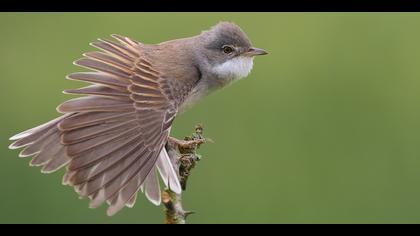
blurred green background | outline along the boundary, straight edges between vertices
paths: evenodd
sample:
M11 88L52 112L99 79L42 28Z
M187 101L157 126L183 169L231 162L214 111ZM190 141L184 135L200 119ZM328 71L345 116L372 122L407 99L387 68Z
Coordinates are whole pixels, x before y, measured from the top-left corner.
M39 168L28 168L29 159L18 159L16 150L7 150L9 136L57 117L55 107L70 97L60 92L67 88L75 88L83 84L63 79L66 74L82 70L71 64L84 52L94 50L87 43L114 33L126 35L145 43L154 43L197 34L222 20L234 21L241 26L256 46L266 49L270 55L256 59L254 69L249 77L208 97L188 112L177 118L172 135L180 138L191 133L194 125L201 121L205 126L205 134L215 140L215 144L206 144L200 151L204 158L195 169L184 197L185 209L197 211L189 219L189 223L420 223L420 14L407 13L119 13L0 13L0 78L1 84L0 103L1 107L0 144L0 223L163 223L162 208L153 206L141 196L134 209L125 209L112 218L105 216L105 206L95 210L89 209L87 200L80 200L72 189L61 185L62 171L49 175L40 174Z

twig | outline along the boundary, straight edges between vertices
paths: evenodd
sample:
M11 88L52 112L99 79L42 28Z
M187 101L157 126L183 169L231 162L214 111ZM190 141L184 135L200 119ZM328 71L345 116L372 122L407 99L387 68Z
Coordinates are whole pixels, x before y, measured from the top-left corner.
M188 178L190 176L192 168L194 168L196 164L202 158L196 152L200 145L206 142L206 140L203 135L203 126L200 124L195 127L195 131L192 135L181 140L171 137L168 140L166 146L167 151L175 170L178 174L178 176L183 191L187 190L186 189ZM164 189L162 195L162 201L165 208L165 224L185 224L188 216L194 212L184 210L182 204L182 196L173 192L169 189Z

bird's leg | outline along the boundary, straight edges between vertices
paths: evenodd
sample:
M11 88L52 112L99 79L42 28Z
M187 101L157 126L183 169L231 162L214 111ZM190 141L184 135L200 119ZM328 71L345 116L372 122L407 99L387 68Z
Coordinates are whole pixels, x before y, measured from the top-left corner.
M169 136L166 146L167 152L178 176L183 191L185 191L188 178L190 176L192 168L194 168L196 164L202 158L196 152L200 145L206 142L206 140L202 134L203 133L203 129L202 125L196 125L195 131L192 135L181 140ZM181 194L177 194L168 189L164 189L162 196L162 201L165 207L166 218L165 223L170 224L185 224L187 216L194 212L184 210L182 206L182 199Z

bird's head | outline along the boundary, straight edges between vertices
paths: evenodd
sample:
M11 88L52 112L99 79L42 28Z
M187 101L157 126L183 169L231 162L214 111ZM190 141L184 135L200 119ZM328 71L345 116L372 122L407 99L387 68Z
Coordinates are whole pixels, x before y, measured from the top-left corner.
M203 32L200 36L202 39L204 51L203 56L210 67L210 71L215 74L217 78L228 80L234 80L245 77L249 74L253 66L253 60L255 56L268 54L265 50L253 47L249 39L239 26L233 23L227 22L222 22L212 27L210 30Z

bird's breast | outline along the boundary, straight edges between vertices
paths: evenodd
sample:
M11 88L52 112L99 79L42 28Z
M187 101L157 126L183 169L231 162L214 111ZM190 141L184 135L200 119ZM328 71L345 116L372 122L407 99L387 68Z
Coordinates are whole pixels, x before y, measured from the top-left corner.
M190 108L215 89L211 82L206 79L207 78L202 78L196 85L188 94L184 100L181 104L179 108L179 110L181 113L185 111L189 108Z

